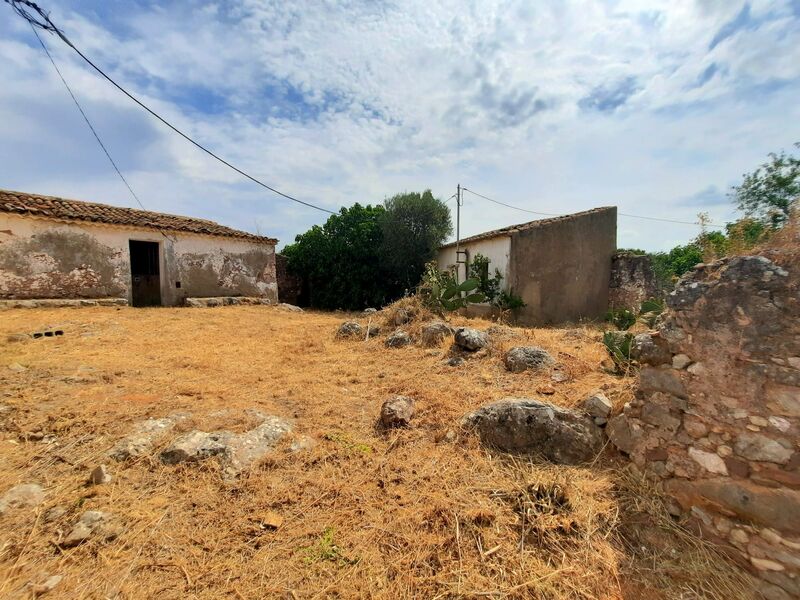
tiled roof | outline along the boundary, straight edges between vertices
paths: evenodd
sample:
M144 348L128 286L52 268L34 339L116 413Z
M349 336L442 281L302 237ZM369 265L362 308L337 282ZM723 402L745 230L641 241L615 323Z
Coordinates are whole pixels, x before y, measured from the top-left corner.
M31 215L63 221L83 221L179 232L184 232L244 239L263 243L276 244L277 240L226 227L210 220L180 216L82 201L0 189L0 212Z
M519 231L527 230L541 227L560 222L571 220L592 214L598 213L611 210L616 210L616 207L600 207L595 209L549 218L536 220L477 234L460 240L460 244L463 244L480 240L504 236L509 236ZM442 245L441 248L446 248L456 246L456 241Z

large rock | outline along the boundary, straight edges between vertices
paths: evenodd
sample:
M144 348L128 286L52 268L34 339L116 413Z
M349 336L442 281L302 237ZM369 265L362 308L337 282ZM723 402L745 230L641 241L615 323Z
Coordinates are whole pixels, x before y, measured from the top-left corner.
M354 321L344 321L338 329L336 336L339 338L345 338L362 337L364 333L362 326L358 323Z
M108 454L112 458L118 461L138 458L149 453L152 449L154 442L171 430L179 422L189 417L185 414L180 413L157 419L151 418L137 424L132 433L118 441Z
M121 527L114 523L110 514L106 512L91 510L83 513L79 521L75 523L73 527L65 539L61 542L61 546L68 548L76 546L94 537L95 538L108 540L115 539L121 533Z
M634 337L631 344L630 354L632 359L644 365L659 366L665 364L671 364L672 360L672 354L669 349L668 342L659 336L655 336L649 333L642 333Z
M17 485L9 489L0 499L0 515L4 514L8 509L17 508L30 508L38 506L44 499L44 492L41 486L37 484L29 483Z
M199 461L225 453L229 442L234 434L224 431L211 433L195 430L177 438L171 445L161 452L161 461L166 464L175 464L187 461Z
M517 373L527 370L531 370L538 371L554 365L555 361L549 353L540 347L532 346L520 346L511 348L506 354L504 358L505 365L508 370L512 372Z
M477 351L489 345L489 336L485 333L476 329L464 327L460 327L456 329L454 336L454 341L457 346L468 351Z
M507 451L539 454L553 462L561 464L576 464L593 460L603 447L603 432L587 415L532 399L509 398L489 404L466 416L462 424L475 428L483 443Z
M734 446L735 453L749 460L769 462L780 464L786 464L795 452L791 447L791 443L787 443L788 448L783 446L777 441L765 435L759 433L743 432L738 437Z
M435 321L422 327L421 336L422 344L429 347L441 345L446 339L453 335L453 329L447 323L440 321Z
M600 391L596 391L584 401L583 406L584 410L593 418L608 419L613 409L613 405L609 399Z
M401 330L397 330L386 338L385 345L388 347L394 348L398 348L406 346L411 344L412 342L410 335L406 332Z
M382 425L387 428L408 426L415 412L414 399L404 396L396 396L385 401L381 407L380 420Z

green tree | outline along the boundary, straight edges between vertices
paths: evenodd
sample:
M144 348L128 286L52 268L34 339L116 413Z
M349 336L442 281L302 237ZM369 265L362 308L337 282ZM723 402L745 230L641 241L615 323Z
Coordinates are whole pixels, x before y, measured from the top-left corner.
M368 306L380 306L390 299L391 290L387 289L383 275L382 258L380 250L383 239L380 219L385 209L381 206L363 206L357 203L349 208L342 208L339 213L331 216L323 226L315 226L305 233L296 236L295 243L287 246L282 252L287 257L288 269L302 277L308 304L314 307L329 309L341 308L350 309L362 309Z
M419 283L424 272L426 263L435 258L437 250L452 232L452 224L449 209L445 203L433 196L429 189L421 193L404 193L395 195L384 202L384 211L380 219L383 238L381 249L385 272L389 278L389 287L396 289L412 289Z
M774 228L780 228L788 218L793 206L800 197L800 158L782 151L778 154L769 153L770 160L764 163L752 173L744 174L742 185L732 187L731 195L740 210L764 224ZM796 143L795 147L800 148L800 143Z

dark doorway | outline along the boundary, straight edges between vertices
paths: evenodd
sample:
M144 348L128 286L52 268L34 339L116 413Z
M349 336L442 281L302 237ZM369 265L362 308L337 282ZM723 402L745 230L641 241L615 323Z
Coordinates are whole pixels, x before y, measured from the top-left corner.
M151 242L130 240L129 244L132 281L132 303L133 307L156 306L161 306L161 294L159 260L159 243Z

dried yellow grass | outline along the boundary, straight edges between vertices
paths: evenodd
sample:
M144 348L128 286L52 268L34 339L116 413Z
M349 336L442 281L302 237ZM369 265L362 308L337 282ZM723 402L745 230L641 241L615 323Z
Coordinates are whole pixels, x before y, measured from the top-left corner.
M590 329L505 329L495 334L493 347L456 369L445 365L448 347L386 349L382 337L366 341L334 339L337 325L349 315L286 312L277 308L244 306L209 309L141 309L19 310L0 313L0 341L9 334L59 327L65 336L0 346L0 402L13 409L0 419L0 494L17 483L38 482L47 489L46 502L35 511L15 509L0 517L0 597L24 597L24 585L57 574L65 577L47 598L677 598L696 589L713 598L731 598L730 589L745 590L726 562L667 522L655 492L640 500L637 486L605 458L588 467L560 467L489 452L457 427L461 416L482 404L507 396L535 397L546 388L553 403L572 407L600 387L619 407L632 396L632 382L603 373L597 366L606 356L598 331ZM269 458L234 484L224 484L215 462L164 467L156 453L181 431L189 428L246 430L253 424L243 411L248 408L293 418L296 436L309 435L318 441L313 450L291 453L288 438ZM193 418L165 437L150 457L120 465L103 456L138 420L187 411ZM546 374L508 374L500 358L505 348L518 344L538 344L555 355L569 378L553 383ZM109 511L126 528L114 542L91 541L70 550L57 545L81 513L90 509ZM387 432L375 428L380 403L393 393L413 396L419 409L412 429ZM657 562L638 546L641 527L657 529L659 545L673 549ZM89 470L101 462L107 463L114 478L110 485L86 487ZM33 431L55 436L55 443L26 440ZM47 509L62 505L67 513L45 523ZM7 369L10 362L27 367L21 373ZM492 323L474 320L468 324L485 329ZM389 317L379 312L373 322Z

